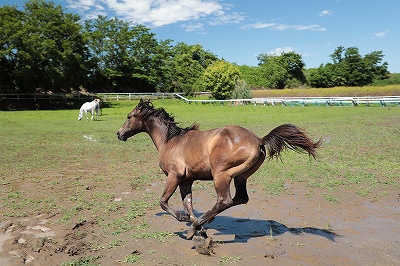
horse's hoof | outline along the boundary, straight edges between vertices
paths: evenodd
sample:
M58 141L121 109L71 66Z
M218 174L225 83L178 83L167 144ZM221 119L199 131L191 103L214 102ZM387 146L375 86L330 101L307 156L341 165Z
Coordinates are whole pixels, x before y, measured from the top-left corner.
M190 217L188 215L180 214L177 219L178 221L183 222L190 222Z
M186 236L188 240L192 239L195 234L196 234L196 230L194 228L190 227L187 232L187 235Z
M206 234L206 229L202 228L199 232L199 235L204 238L207 239L208 237L207 232Z

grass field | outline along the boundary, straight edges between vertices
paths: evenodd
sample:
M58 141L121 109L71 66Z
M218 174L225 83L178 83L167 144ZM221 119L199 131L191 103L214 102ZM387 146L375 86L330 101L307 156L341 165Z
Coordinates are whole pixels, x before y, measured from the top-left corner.
M190 105L174 100L158 100L154 102L156 107L163 107L174 116L185 127L194 122L200 123L202 129L208 129L231 124L241 125L250 129L261 137L277 126L284 123L293 123L307 130L314 139L322 137L324 146L319 151L319 158L315 161L288 151L283 157L283 162L273 161L263 165L251 180L264 185L267 192L274 193L282 191L286 180L304 182L311 187L323 187L328 193L340 189L349 189L361 195L372 196L384 194L387 189L398 189L398 166L400 155L399 143L400 137L400 108L381 108L351 107L347 108L305 107L228 106ZM149 137L142 133L126 143L118 141L115 134L124 121L127 114L136 102L120 102L116 107L103 110L103 116L96 122L76 121L77 111L38 111L0 112L0 136L2 137L0 170L2 186L10 191L1 195L8 202L7 197L14 195L22 198L40 199L51 205L56 205L59 199L51 198L47 188L62 186L74 192L85 188L86 172L91 172L87 177L99 179L100 184L103 179L124 182L144 182L131 177L138 175L146 176L149 182L159 174L157 163L157 153ZM16 206L5 204L6 210L2 215L28 215L36 205ZM82 173L75 184L64 184L62 173L72 171ZM41 183L45 189L30 196L29 183ZM101 172L96 172L96 168L100 168ZM51 183L45 183L52 178Z
M129 231L136 237L155 237L161 239L168 238L168 232L159 232L153 235L145 231L146 226L139 219L147 210L158 207L159 195L150 194L139 200L127 203L112 200L116 196L112 193L122 186L129 187L135 190L143 190L153 182L161 182L165 179L158 167L157 152L148 135L140 134L126 142L117 141L116 132L125 120L126 115L136 105L137 101L120 101L111 104L112 108L105 108L98 121L77 121L78 110L0 112L0 134L2 142L0 146L0 182L1 186L0 203L1 219L29 216L54 212L60 214L59 224L74 224L96 216L104 234L116 235ZM286 184L303 183L311 194L322 191L320 198L334 203L348 200L339 192L345 190L357 197L376 199L384 198L388 191L399 191L400 125L400 107L298 107L189 105L177 100L154 100L155 107L164 107L184 127L196 122L200 124L202 130L233 124L248 128L261 137L280 124L292 123L303 128L315 139L323 138L323 146L316 161L292 152L283 153L282 161L274 160L266 163L249 179L249 185L263 187L267 197L290 192ZM93 247L102 241L93 242ZM109 244L118 246L118 241ZM203 186L213 186L208 183Z

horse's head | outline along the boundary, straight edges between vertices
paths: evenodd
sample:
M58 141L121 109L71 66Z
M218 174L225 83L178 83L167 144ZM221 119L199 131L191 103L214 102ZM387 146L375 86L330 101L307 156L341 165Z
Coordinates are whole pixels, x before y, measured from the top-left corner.
M83 117L83 112L80 112L78 116L78 121L80 121Z
M127 118L125 122L119 130L118 129L117 135L119 140L125 141L136 134L144 131L145 130L143 117L142 112L146 107L149 108L153 108L151 103L148 101L144 101L141 99L139 103L127 116Z

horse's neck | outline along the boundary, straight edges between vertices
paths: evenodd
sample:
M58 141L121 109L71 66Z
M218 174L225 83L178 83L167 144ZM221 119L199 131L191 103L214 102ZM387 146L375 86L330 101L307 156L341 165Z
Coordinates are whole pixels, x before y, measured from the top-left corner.
M145 121L145 132L150 136L158 151L159 151L163 148L164 144L166 141L168 129L167 125L161 121L160 121L156 119L152 118Z

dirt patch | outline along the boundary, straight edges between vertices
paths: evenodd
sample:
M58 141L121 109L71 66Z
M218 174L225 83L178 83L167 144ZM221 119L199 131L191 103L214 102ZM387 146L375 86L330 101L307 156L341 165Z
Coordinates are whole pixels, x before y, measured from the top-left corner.
M136 261L145 265L216 265L236 263L238 265L263 265L267 264L282 265L399 265L400 261L400 195L394 192L379 201L372 201L347 191L336 192L347 200L337 203L324 200L317 192L310 196L307 189L300 184L295 184L291 195L269 196L262 190L256 187L250 187L250 202L246 205L234 207L222 213L211 223L206 225L207 234L212 240L212 248L206 250L209 255L202 255L196 252L196 241L186 239L187 224L178 222L159 208L150 209L140 218L147 223L145 232L139 237L133 237L129 231L115 236L101 232L105 230L96 219L79 221L72 226L60 225L60 213L44 214L33 217L13 218L1 222L0 247L0 265L57 265L74 260L85 260L94 259L94 264L109 265L129 264ZM146 190L133 193L120 192L121 196L113 200L128 202L152 195L157 200L163 188L162 182L154 182ZM199 215L210 208L214 202L213 191L208 189L197 189L194 193L194 205ZM174 233L165 237L154 237L148 232L166 232ZM181 206L177 194L170 203L177 208ZM103 242L102 246L92 244Z
M78 224L71 229L66 228L53 224L52 219L56 219L57 213L49 216L40 215L32 218L25 218L11 222L10 221L2 222L3 234L0 238L0 245L3 253L7 252L7 256L1 256L0 261L5 263L4 265L17 265L21 264L42 265L57 265L69 260L59 261L59 259L69 256L80 256L85 254L89 251L90 245L88 244L95 233L96 221L84 221Z

